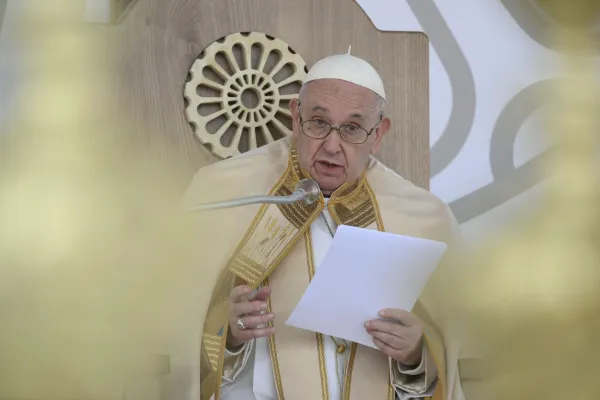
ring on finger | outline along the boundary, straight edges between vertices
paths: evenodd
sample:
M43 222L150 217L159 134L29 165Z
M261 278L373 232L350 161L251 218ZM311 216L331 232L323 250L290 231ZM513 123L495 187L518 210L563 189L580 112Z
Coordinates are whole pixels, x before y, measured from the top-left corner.
M244 323L242 318L239 318L237 321L236 325L239 330L245 330L246 328L245 324Z

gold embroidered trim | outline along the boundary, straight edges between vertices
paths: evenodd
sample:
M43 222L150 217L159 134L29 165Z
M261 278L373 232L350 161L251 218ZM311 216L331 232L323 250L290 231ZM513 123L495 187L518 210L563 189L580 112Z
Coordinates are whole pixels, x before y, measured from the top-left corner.
M232 259L228 268L233 273L246 281L253 290L257 287L260 282L256 282L253 280L246 280L243 276L253 276L253 271L245 271L243 268L244 262L235 260L240 256L241 251L248 240L255 230L264 215L267 211L268 205L264 204L266 205L261 206L257 214L253 220L249 228L235 250L233 259ZM232 268L232 264L234 265Z
M205 375L201 373L200 396L201 400L210 399L213 395L215 391L214 389L217 384L217 377L216 373L212 372L211 374Z
M388 400L395 400L395 390L392 384L391 379L390 381L390 385L388 391Z
M355 360L357 348L357 344L353 343L351 346L351 351L347 366L346 367L344 381L344 386L342 396L342 400L350 400L351 385L353 366Z
M275 339L275 335L271 335L268 339L273 372L277 391L279 400L284 400L282 381L277 356ZM269 296L267 300L267 312L270 313L272 312L272 308L271 297ZM265 279L264 284L265 286L269 286L268 279ZM268 326L273 328L273 322L269 320Z
M206 319L204 326L206 327L205 332L209 335L213 335L219 331L222 325L223 321L221 316L227 314L229 307L229 301L222 301L214 307L210 314L212 316Z
M298 230L304 225L303 222L307 220L318 204L316 203L312 205L308 206L300 202L295 202L297 203L277 205L279 209L289 222L293 224ZM277 193L278 196L288 196L292 194L292 190L289 189L284 186L283 185Z
M325 364L325 356L323 335L319 333L316 333L317 345L319 362L319 366L321 378L321 384L323 396L323 400L329 400L330 396L328 390L328 381L326 369Z
M433 398L435 398L437 393L445 393L446 389L446 369L444 364L438 360L436 355L437 353L434 349L432 341L429 335L425 332L423 336L426 346L430 349L430 353L433 359L437 369L438 373L438 387L436 387Z
M290 150L290 155L289 160L293 168L292 171L294 172L294 176L299 179L301 179L305 177L299 166L299 162L298 157L297 150L295 146L295 143L293 143Z
M317 345L319 362L319 366L321 379L321 386L324 400L329 400L328 383L327 373L325 363L325 357L323 335L319 333L316 333ZM312 243L310 235L310 227L305 233L306 254L308 266L309 274L309 280L312 280L315 271L313 257L312 247Z
M203 337L203 344L206 356L208 360L213 371L217 371L218 366L219 362L219 353L221 346L221 337L216 335L204 334Z
M369 184L366 180L365 174L354 184L345 184L333 194L328 204L328 208L332 216L338 225L347 225L365 228L369 226L379 218L378 211L378 207L373 203L375 199Z
M340 220L344 221L344 225L348 225L363 228L365 228L375 221L376 217L373 206L367 201L366 201L354 210L350 210L342 204L336 204L334 205L336 212L339 216Z
M220 391L222 378L223 374L224 364L224 358L223 356L226 345L226 340L228 333L229 328L229 324L225 324L221 337L220 343L219 360L216 374L217 378L217 382L214 396L214 400L220 400Z
M310 213L304 213L299 229L294 228L290 225L283 227L277 225L278 218L269 215L262 226L267 232L255 233L257 226L263 222L267 208L265 207L263 212L259 212L260 220L256 220L249 231L252 235L244 238L242 245L238 247L237 253L230 267L230 271L246 281L252 288L256 288L280 263L288 254L304 232L316 217L323 207L323 201L317 201ZM242 254L242 252L249 252L254 261ZM284 216L281 220L289 223L288 219Z
M230 271L236 275L241 278L246 282L255 282L261 278L263 271L263 267L252 260L246 256L242 254L238 254L238 256L234 259L230 268Z
M370 185L367 184L365 185L374 208L374 214L375 214L379 232L380 231L385 232L385 229L382 218L379 205L375 195Z

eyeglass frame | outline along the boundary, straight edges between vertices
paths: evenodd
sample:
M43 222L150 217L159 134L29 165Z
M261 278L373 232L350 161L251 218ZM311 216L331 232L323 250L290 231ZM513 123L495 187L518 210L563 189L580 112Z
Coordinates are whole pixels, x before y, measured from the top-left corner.
M340 138L347 143L360 145L365 143L373 132L378 126L381 122L383 118L383 113L380 114L378 122L369 130L365 129L362 125L355 123L351 123L355 126L365 131L367 135L364 141L358 143L350 142L344 138L340 131L344 126L350 126L350 124L341 125L337 128L328 122L324 121L326 123L330 126L330 130L326 135L321 138L317 138L310 136L304 132L303 125L308 122L314 121L314 119L303 121L301 113L301 104L302 103L298 102L298 113L300 126L303 134L312 139L322 140L327 138L331 133L334 130L338 131Z

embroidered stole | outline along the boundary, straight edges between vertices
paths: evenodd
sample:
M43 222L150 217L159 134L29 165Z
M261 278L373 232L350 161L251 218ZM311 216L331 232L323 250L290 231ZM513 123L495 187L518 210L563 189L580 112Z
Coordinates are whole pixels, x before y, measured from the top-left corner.
M276 333L268 339L275 381L279 399L329 399L322 335L286 326L285 322L304 292L314 273L310 226L322 211L325 205L323 197L310 206L300 202L287 205L262 205L220 276L213 291L204 325L201 346L201 400L219 399L228 324L229 293L242 280L255 289L262 283L270 286L269 311L274 312ZM395 394L390 382L388 357L378 350L352 344L343 385L342 396L343 400L382 399L395 399ZM345 184L333 193L328 204L328 209L336 223L371 229L384 230L376 199L364 175L354 184ZM292 148L287 169L268 194L281 196L291 194L299 180L309 175L298 167L296 150ZM427 328L424 339L436 355L436 366L440 371L434 399L445 400L445 373L443 341Z

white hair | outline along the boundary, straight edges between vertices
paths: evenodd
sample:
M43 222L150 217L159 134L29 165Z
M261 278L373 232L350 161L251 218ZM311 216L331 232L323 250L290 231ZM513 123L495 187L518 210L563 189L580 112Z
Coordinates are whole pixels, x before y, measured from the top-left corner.
M377 115L382 115L384 114L386 101L381 96L377 95L377 102L376 111Z

